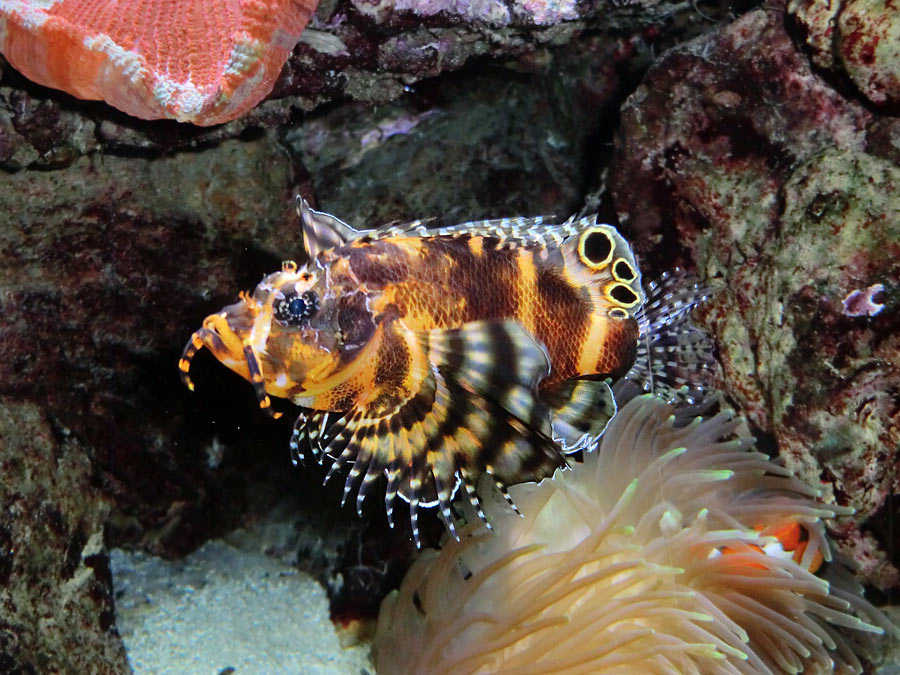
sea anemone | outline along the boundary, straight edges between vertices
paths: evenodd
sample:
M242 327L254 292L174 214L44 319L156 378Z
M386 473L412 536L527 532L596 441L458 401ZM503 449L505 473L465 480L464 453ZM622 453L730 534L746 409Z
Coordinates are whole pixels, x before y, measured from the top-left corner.
M502 500L483 492L493 533L475 522L463 529L461 541L450 540L440 552L428 550L415 563L400 587L382 604L374 647L376 668L381 675L404 673L803 673L862 672L861 661L872 658L874 642L887 630L898 631L861 596L861 589L845 565L832 557L822 521L850 510L820 502L817 492L754 448L752 439L735 435L740 423L728 412L691 420L649 394L631 400L612 421L597 451L585 454L584 462L540 482L513 486L509 491L522 514L521 518Z

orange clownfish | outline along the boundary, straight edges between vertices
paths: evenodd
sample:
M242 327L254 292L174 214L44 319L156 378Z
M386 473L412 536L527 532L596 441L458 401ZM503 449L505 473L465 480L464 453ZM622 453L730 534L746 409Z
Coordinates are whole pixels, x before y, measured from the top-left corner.
M823 552L819 547L815 548L809 560L804 564L804 556L810 541L810 534L806 524L793 520L774 523L768 526L757 525L754 529L760 536L775 538L772 542L761 546L753 544L748 545L749 550L784 560L791 560L799 565L803 564L807 571L813 574L819 571L825 561ZM722 547L711 552L711 557L736 553L734 549L727 547ZM766 570L766 566L760 563L742 563L748 566Z

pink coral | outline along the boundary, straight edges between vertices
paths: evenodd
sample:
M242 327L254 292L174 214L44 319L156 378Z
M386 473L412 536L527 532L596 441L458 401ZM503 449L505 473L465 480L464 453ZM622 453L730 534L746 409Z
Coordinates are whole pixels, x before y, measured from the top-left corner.
M0 0L0 50L10 63L30 79L89 100L101 99L129 114L144 119L170 118L206 126L235 119L256 105L270 91L316 5L316 0L131 0L115 3L98 0Z
M861 290L859 289L851 291L843 300L843 314L853 317L866 316L874 316L881 312L885 304L875 302L873 298L884 290L883 284L878 283Z

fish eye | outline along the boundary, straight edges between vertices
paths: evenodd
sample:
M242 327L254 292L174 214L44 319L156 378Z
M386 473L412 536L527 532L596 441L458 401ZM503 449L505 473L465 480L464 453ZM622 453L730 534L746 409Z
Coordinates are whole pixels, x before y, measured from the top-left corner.
M301 325L303 321L314 315L319 310L319 299L316 293L310 289L299 295L293 293L287 294L275 302L273 309L275 319L283 325L295 327Z

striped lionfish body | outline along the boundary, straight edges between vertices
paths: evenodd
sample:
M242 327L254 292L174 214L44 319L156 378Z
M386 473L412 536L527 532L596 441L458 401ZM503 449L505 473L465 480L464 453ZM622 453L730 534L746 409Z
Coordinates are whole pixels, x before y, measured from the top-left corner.
M349 465L343 499L357 489L357 509L374 481L387 475L386 504L389 523L397 494L409 502L413 533L418 544L417 509L439 504L441 518L455 535L449 502L460 484L481 515L474 485L486 473L501 487L546 476L565 464L565 454L592 447L616 409L607 379L625 376L635 361L644 298L639 271L629 245L612 226L597 223L595 216L549 226L539 218L475 222L429 231L420 222L360 232L298 200L309 262L302 267L291 261L263 279L253 292L207 318L188 344L179 366L187 386L191 358L202 346L255 386L261 407L271 412L270 396L289 399L302 408L290 443L295 460L307 453L333 462L327 477Z

